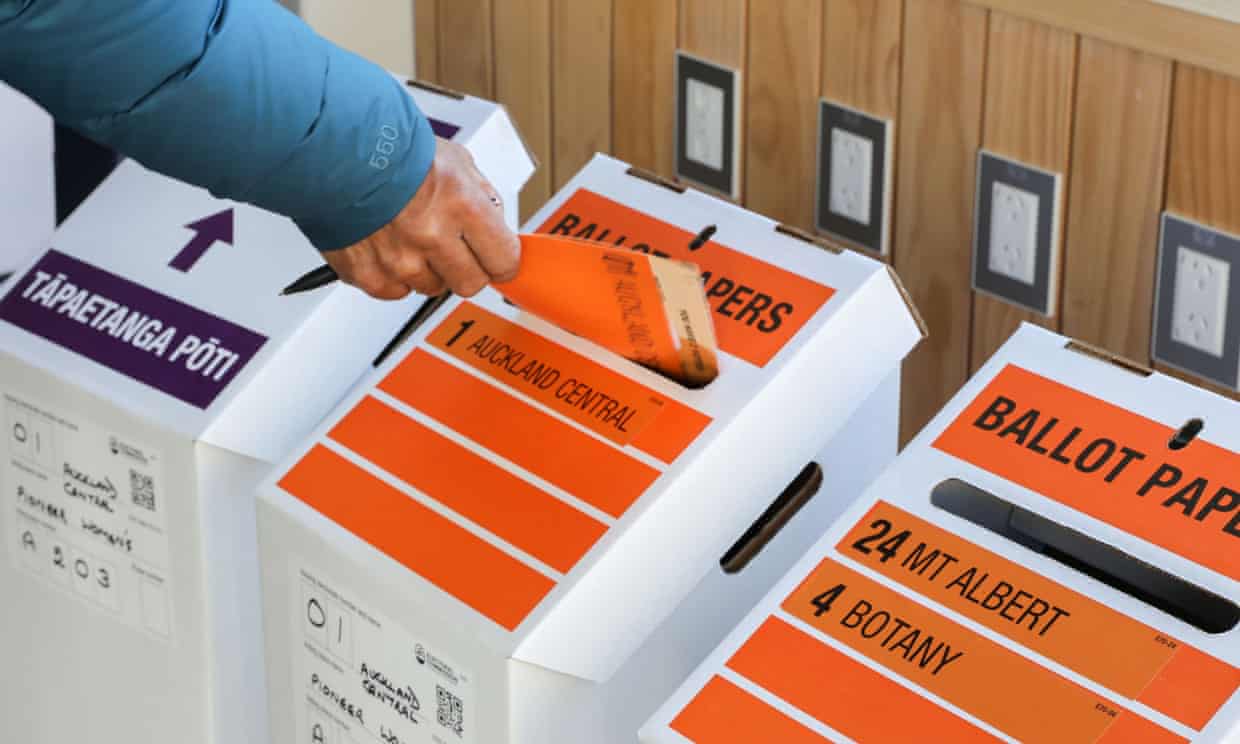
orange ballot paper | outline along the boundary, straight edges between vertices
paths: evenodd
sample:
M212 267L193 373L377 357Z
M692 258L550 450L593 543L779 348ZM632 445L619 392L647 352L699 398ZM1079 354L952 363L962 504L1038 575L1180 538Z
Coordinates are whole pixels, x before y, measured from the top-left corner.
M590 241L544 235L521 235L522 253L519 274L514 280L495 286L508 300L524 310L640 364L653 369L692 388L704 387L718 375L717 345L710 311L696 265L608 246Z

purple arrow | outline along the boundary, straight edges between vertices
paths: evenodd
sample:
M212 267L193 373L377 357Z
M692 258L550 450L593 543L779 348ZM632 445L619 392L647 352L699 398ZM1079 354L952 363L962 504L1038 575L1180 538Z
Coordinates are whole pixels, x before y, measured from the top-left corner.
M233 209L230 208L184 226L188 229L195 231L195 235L170 262L169 266L183 272L188 272L213 244L218 241L229 245L233 245L234 229L234 220Z

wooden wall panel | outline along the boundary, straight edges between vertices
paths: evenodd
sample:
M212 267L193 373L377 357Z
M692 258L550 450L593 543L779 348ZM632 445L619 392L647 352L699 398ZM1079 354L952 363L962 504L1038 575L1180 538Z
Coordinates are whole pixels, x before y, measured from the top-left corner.
M492 98L494 87L492 0L441 0L437 9L439 34L438 55L438 82L448 87L480 97Z
M414 0L415 22L415 77L426 81L437 82L439 78L438 55L439 28L438 23L438 0Z
M1154 283L1160 211L1163 203L1170 109L1172 64L1167 60L1092 39L1081 40L1068 220L1062 331L1066 334L1115 352L1141 364L1149 364Z
M1183 216L1232 233L1240 233L1240 80L1180 63L1176 66L1172 112L1166 209ZM1232 398L1240 397L1238 393L1159 365L1159 370Z
M553 166L551 107L551 0L500 0L494 7L496 98L508 108L526 142L540 162L540 166L526 185L521 195L521 216L523 220L534 212L551 197L551 174Z
M1240 24L1203 14L1156 3L1151 0L963 0L1070 30L1083 35L1240 77L1240 55L1235 53L1240 44ZM1234 7L1236 0L1217 0Z
M894 119L897 115L900 86L900 70L902 19L904 4L901 0L825 0L823 38L822 95L876 116ZM923 14L926 8L914 10Z
M747 0L680 0L679 46L684 50L717 63L736 68L743 68L745 59ZM759 12L766 12L768 6L764 4Z
M669 177L674 175L675 57L678 25L677 4L668 0L616 0L614 11L613 51L614 83L612 138L614 154L627 162Z
M748 76L745 139L746 206L771 218L806 229L813 228L816 175L817 107L819 85L822 0L781 0L749 15Z
M612 0L553 0L552 9L553 87L553 145L555 154L552 172L552 189L557 190L598 152L611 152L612 89L611 68L612 36Z
M1004 156L1062 174L1062 188L1068 188L1074 87L1076 69L1077 37L1071 33L1002 13L991 12L983 139L984 148ZM981 294L975 294L971 367L975 372L1025 320L1058 330L1060 318L1057 297L1052 298L1053 317L1048 318ZM1061 212L1060 228L1061 250L1066 250L1062 238L1065 214ZM1065 212L1071 195L1066 193L1063 205ZM1065 263L1061 252L1060 272Z
M929 337L907 358L903 370L901 439L906 442L918 432L967 379L972 308L969 276L975 172L974 157L980 142L988 11L963 5L957 0L917 0L906 4L904 28L918 30L904 38L900 110L897 128L898 162L897 201L899 208L895 222L896 268L929 326Z
M527 216L599 150L667 175L674 173L674 50L678 48L741 72L741 202L759 212L806 227L812 223L816 155L817 98L821 96L896 121L892 259L932 332L904 365L902 440L913 436L1024 319L1035 321L1141 362L1149 361L1158 214L1163 207L1232 232L1240 232L1240 77L1240 26L1137 0L438 0L417 0L419 76L506 103L543 165L521 199ZM1049 320L970 291L976 151L981 147L1062 174L1064 186L1060 296Z
M1167 203L1167 209L1232 233L1240 233L1240 80L1186 65L1180 65L1176 68Z

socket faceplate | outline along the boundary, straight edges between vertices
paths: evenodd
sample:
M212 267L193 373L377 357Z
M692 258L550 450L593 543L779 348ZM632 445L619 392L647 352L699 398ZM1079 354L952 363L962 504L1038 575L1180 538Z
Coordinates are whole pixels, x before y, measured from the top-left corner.
M1240 291L1230 281L1237 276L1234 263L1240 259L1240 237L1227 234L1169 213L1164 213L1160 240L1153 348L1153 356L1156 361L1232 389L1240 388Z
M1061 200L1061 175L1004 158L984 150L979 153L975 211L973 270L973 289L1047 316L1054 315L1058 289Z
M676 106L676 174L681 179L699 185L734 199L739 198L739 152L740 134L739 95L740 73L736 70L711 63L678 50L676 56L677 101Z
M824 99L819 108L818 178L816 208L816 227L820 232L878 254L888 252L892 185L893 139L891 122Z

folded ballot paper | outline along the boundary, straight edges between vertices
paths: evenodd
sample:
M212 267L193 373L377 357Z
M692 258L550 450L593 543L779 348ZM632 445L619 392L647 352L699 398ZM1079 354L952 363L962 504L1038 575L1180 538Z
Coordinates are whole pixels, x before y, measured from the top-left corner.
M519 273L515 279L495 286L511 303L551 323L692 388L704 387L718 375L717 344L709 307L697 265L583 240L534 234L521 236L522 255Z

